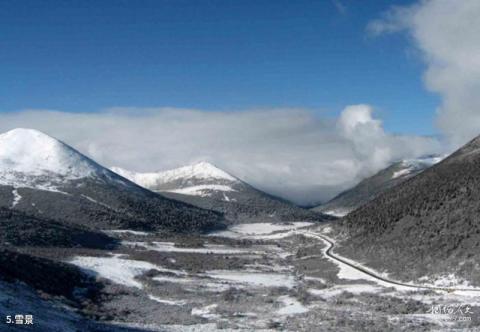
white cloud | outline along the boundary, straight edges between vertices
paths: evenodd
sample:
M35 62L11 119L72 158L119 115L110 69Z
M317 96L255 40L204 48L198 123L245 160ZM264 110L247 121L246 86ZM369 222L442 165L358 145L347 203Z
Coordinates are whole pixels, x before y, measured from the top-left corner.
M257 110L238 112L206 112L195 110L164 108L152 109L114 109L97 113L72 113L41 110L6 113L0 113L0 133L19 126L38 129L64 141L107 167L116 166L138 171L163 170L204 160L209 161L262 189L300 203L308 203L328 198L356 182L363 177L381 169L394 160L440 151L439 143L435 139L423 137L395 136L384 132L381 121L373 117L372 108L366 104L346 107L338 119L318 118L308 111L299 109Z
M404 30L408 32L416 46L421 52L427 66L424 77L427 88L441 95L442 103L437 112L437 125L449 139L453 148L480 134L480 0L425 0L408 7L392 7L382 18L369 23L368 30L374 34L388 33Z

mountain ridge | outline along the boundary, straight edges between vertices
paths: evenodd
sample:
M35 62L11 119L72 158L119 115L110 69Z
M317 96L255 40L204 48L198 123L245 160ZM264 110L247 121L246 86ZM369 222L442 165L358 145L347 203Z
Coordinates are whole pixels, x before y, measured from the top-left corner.
M480 211L480 150L480 137L477 137L443 160L404 182L388 190L343 218L336 227L342 235L343 240L339 251L370 266L384 268L404 280L420 278L424 275L444 275L452 273L476 285L480 284L478 253L480 246L480 223L478 211Z
M231 222L278 221L310 220L326 220L325 216L319 213L301 208L283 199L274 196L257 189L249 184L207 162L201 162L196 164L156 173L139 173L128 171L117 167L111 168L140 185L168 197L186 202L202 208L211 209L225 214Z
M158 195L103 167L66 144L37 130L27 129L15 129L0 135L0 207L13 208L34 217L51 219L59 222L104 229L111 228L127 228L147 230L162 229L180 231L196 231L219 227L223 218L220 214L202 209Z
M386 168L381 170L373 175L364 179L354 186L342 192L326 203L313 208L313 210L339 217L347 215L354 210L370 201L382 193L399 184L420 173L429 167L439 162L443 157L434 155L413 159L407 159L395 162Z

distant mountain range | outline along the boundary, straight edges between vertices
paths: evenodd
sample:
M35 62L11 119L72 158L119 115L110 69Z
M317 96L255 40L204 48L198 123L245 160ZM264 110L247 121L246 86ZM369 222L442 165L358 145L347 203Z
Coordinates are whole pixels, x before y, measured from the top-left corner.
M38 131L27 129L16 129L0 135L0 207L4 212L0 214L0 219L17 218L19 213L9 214L4 210L13 210L31 218L31 222L37 225L42 222L53 227L61 223L62 227L87 228L91 230L112 229L170 230L181 231L197 231L215 228L222 224L223 218L220 214L195 207L163 197L137 185L113 172L101 166L64 143Z
M320 213L304 209L284 200L261 191L232 175L207 162L203 162L171 170L153 173L138 173L129 171L116 167L112 168L113 171L139 185L168 197L188 203L202 208L209 209L223 213L230 222L278 221L325 220L325 216Z
M370 177L363 180L352 188L341 193L326 203L312 209L313 210L338 217L342 217L359 207L370 201L382 193L422 172L427 168L439 162L443 158L439 156L429 156L423 158L404 160L397 162L382 170Z
M479 136L447 158L410 179L395 186L352 212L340 221L344 240L341 245L340 251L371 266L382 268L403 277L404 280L412 280L428 274L454 275L480 285L479 253L480 247L480 139Z

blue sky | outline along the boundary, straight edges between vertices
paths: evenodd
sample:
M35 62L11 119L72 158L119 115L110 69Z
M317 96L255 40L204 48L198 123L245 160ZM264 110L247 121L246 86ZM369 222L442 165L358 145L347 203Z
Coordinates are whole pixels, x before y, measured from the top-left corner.
M154 107L168 106L216 111L234 111L253 108L290 107L308 108L316 112L337 115L346 105L364 103L374 105L387 130L391 132L426 135L437 133L432 124L438 98L425 90L422 80L423 64L404 34L371 38L364 30L369 21L376 18L393 4L406 5L412 1L304 1L274 0L137 1L0 1L0 112L27 109L53 109L72 112L96 112L102 109L117 106Z

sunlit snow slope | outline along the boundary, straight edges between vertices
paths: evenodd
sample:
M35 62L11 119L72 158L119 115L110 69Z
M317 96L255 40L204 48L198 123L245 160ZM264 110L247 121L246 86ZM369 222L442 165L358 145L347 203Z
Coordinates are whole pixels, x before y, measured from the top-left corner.
M0 207L18 210L32 216L51 219L59 222L80 224L84 226L102 227L102 229L117 228L155 229L160 228L187 231L214 227L222 218L219 214L203 210L168 199L139 186L115 173L103 167L64 143L39 131L31 129L15 129L0 135Z
M213 165L207 162L201 162L196 164L171 170L152 173L138 173L129 171L116 167L111 169L117 173L144 187L170 197L201 207L225 213L231 222L274 221L323 220L323 216L318 213L300 208L286 201L263 192L251 186L245 182Z

